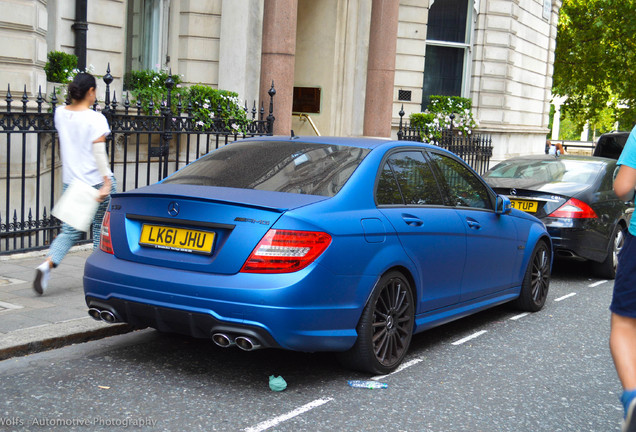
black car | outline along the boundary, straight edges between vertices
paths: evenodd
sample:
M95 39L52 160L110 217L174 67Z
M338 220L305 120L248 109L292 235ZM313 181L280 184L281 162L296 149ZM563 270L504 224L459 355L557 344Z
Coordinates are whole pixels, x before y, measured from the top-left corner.
M613 191L613 176L616 166L616 160L598 157L538 155L514 158L499 163L485 174L484 178L497 193L510 197L513 207L532 214L542 220L553 240L555 257L579 260L588 260L593 262L597 274L602 277L614 279L616 270L617 256L624 243L624 230L628 227L634 203L626 203L618 199Z
M598 141L594 150L593 156L599 157L603 157L617 160L620 156L630 134L630 132L610 132L612 133L607 133L600 136Z

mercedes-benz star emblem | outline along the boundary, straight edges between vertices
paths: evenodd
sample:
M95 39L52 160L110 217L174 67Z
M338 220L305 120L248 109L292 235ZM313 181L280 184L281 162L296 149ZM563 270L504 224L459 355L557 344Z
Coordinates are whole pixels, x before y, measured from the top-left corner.
M169 215L173 216L173 217L178 215L180 210L179 205L178 203L173 201L174 202L170 202L168 206L168 211Z
M514 188L510 190L510 194L513 195L517 195L517 190Z

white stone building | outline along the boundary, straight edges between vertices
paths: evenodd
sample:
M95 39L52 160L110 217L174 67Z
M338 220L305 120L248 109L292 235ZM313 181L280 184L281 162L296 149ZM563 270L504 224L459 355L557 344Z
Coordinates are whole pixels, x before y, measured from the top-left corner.
M300 105L322 135L382 135L395 134L401 104L408 113L421 111L423 102L433 93L471 97L481 130L492 135L496 160L523 153L543 152L548 123L556 29L561 0L0 0L0 100L9 83L12 89L26 88L31 96L47 84L43 68L47 52L54 50L74 52L76 44L74 26L77 2L87 2L87 37L86 64L92 64L99 74L110 63L118 98L122 92L122 78L126 70L161 67L183 76L186 83L202 83L238 92L242 99L254 99L266 92L272 79L276 82L276 131L284 134L292 127L298 135L315 133L305 118L292 117L293 102Z

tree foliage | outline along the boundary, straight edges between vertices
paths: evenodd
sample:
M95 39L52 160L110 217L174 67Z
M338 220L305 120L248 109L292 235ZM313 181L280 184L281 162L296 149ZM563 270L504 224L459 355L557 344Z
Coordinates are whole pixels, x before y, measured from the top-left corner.
M624 130L630 128L636 123L636 0L564 0L559 19L554 73L553 93L570 97L562 109L581 126L588 119L593 123L600 122L609 109Z

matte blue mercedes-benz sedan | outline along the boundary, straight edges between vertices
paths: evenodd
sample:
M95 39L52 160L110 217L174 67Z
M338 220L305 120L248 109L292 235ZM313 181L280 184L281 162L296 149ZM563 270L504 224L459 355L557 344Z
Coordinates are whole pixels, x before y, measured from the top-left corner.
M389 373L404 360L413 334L511 300L524 310L537 311L543 307L548 293L552 260L551 240L543 224L533 216L511 208L509 199L498 195L460 159L448 151L425 144L364 138L301 138L263 137L240 141L211 152L157 184L113 196L102 227L100 248L87 260L83 283L90 316L110 322L122 322L211 339L221 347L236 346L247 351L266 346L303 351L335 351L346 366L375 373Z

